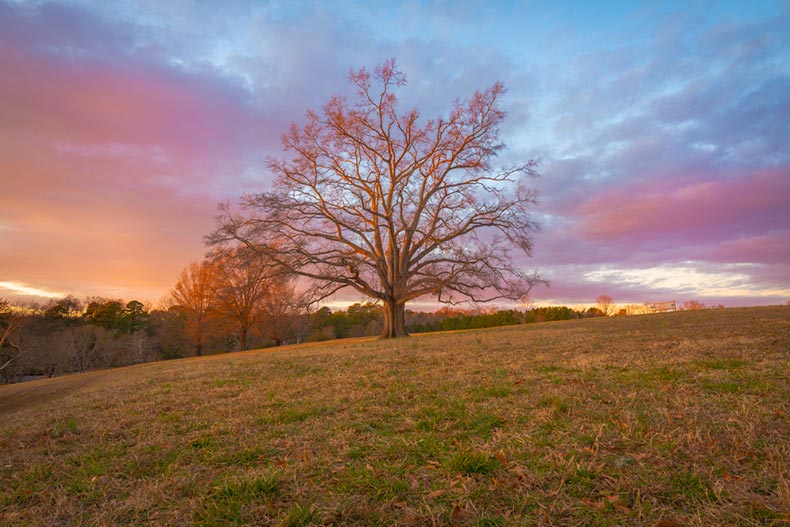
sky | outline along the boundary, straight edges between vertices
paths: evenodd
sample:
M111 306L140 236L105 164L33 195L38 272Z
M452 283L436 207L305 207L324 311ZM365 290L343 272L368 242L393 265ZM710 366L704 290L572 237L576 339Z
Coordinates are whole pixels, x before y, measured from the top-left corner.
M0 297L41 301L67 294L143 300L156 304L173 287L180 269L204 256L203 236L214 228L217 203L267 189L271 181L264 159L282 154L280 134L334 94L349 94L348 71L396 59L408 82L400 94L403 111L416 106L426 118L446 114L454 101L502 80L508 90L503 104L509 115L501 132L508 147L500 156L502 163L539 159L541 177L532 183L541 195L533 214L541 225L532 257L518 260L526 271L537 270L551 285L533 289L532 300L541 304L591 304L603 293L622 304L672 300L731 306L781 304L790 300L790 3L779 1L666 2L502 1L305 2L152 0L39 2L0 0ZM351 292L335 302L362 300Z

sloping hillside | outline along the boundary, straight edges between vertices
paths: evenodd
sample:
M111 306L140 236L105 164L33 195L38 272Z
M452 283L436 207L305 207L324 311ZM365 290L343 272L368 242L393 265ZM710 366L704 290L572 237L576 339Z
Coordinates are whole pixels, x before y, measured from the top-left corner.
M547 525L785 525L790 507L790 307L701 311L538 324L479 331L425 335L389 342L371 340L345 341L142 365L0 388L0 525Z

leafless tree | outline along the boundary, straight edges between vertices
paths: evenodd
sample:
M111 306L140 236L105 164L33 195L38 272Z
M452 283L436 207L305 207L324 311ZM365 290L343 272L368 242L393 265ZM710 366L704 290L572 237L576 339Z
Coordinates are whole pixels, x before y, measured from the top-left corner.
M279 266L272 263L260 254L245 247L224 251L215 256L214 264L216 270L213 288L216 295L219 308L222 312L236 328L241 351L248 349L248 332L260 320L264 300L273 294L273 284L284 278ZM278 297L279 302L287 303L290 299L283 297Z
M262 298L261 309L260 330L263 335L275 341L277 345L303 340L304 334L306 332L308 307L310 303L306 295L298 293L294 278L281 275L279 280L271 284L268 294Z
M11 308L8 301L4 299L0 299L0 349L4 346L14 346L14 336L20 327L21 319Z
M396 90L405 85L405 78L392 59L377 67L373 75L363 69L349 75L358 92L354 103L336 95L326 103L321 114L309 110L305 126L292 125L282 139L287 159L269 159L268 166L277 178L271 191L245 196L240 203L248 214L235 214L228 205L222 205L217 230L206 238L213 245L239 240L295 273L314 280L324 298L348 287L383 303L385 314L383 337L405 336L405 302L430 294L447 304L466 299L485 301L500 299L521 300L540 279L522 272L510 257L514 248L530 254L532 246L531 236L536 227L529 213L537 195L524 184L527 177L536 176L534 161L499 169L492 164L503 147L498 129L506 116L500 105L505 89L500 82L464 101L456 101L448 116L423 121L416 109L398 114Z
M19 360L19 358L23 353L18 341L18 336L20 329L25 325L25 317L12 309L8 301L4 299L0 299L0 376L6 382L13 382L15 367L14 362Z
M683 310L698 310L705 309L705 304L701 302L694 300L688 300L690 301L685 301L683 304Z
M93 325L87 324L67 327L53 336L50 340L53 352L49 359L58 364L61 371L83 372L97 368L105 368L113 365L114 348L117 344L114 333L109 329Z
M180 274L178 280L170 294L168 301L169 307L177 306L184 312L186 319L185 329L188 336L195 346L195 354L201 357L205 345L219 324L218 305L215 293L216 271L216 266L210 262L197 263L192 261Z
M597 304L596 306L605 316L609 316L614 314L615 306L612 297L606 294L602 294L596 300Z

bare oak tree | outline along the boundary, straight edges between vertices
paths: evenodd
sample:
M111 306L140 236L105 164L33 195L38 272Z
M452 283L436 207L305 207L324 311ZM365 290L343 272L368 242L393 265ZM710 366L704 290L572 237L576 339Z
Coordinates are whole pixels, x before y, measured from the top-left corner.
M500 106L505 87L499 82L463 101L456 101L448 116L424 121L415 109L398 114L396 89L405 85L405 78L392 59L375 69L373 76L363 68L349 75L358 95L353 103L338 95L326 102L322 112L308 111L305 126L292 125L282 139L288 158L268 160L268 168L277 176L271 191L245 196L240 204L249 214L239 215L224 204L217 230L206 238L211 245L239 240L295 273L313 280L325 297L348 287L383 303L385 314L383 337L405 336L405 302L427 295L448 303L469 299L481 301L522 299L540 279L522 272L510 257L514 248L529 254L532 246L531 235L536 226L528 213L537 195L524 184L526 177L536 175L534 161L499 169L492 164L503 147L498 130L506 115Z

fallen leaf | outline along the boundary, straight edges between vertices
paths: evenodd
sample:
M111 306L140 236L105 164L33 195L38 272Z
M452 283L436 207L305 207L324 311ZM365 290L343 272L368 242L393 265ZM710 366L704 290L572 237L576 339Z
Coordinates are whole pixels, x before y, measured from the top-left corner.
M452 522L457 522L459 519L459 515L460 517L461 510L460 506L456 504L452 510L450 518Z

